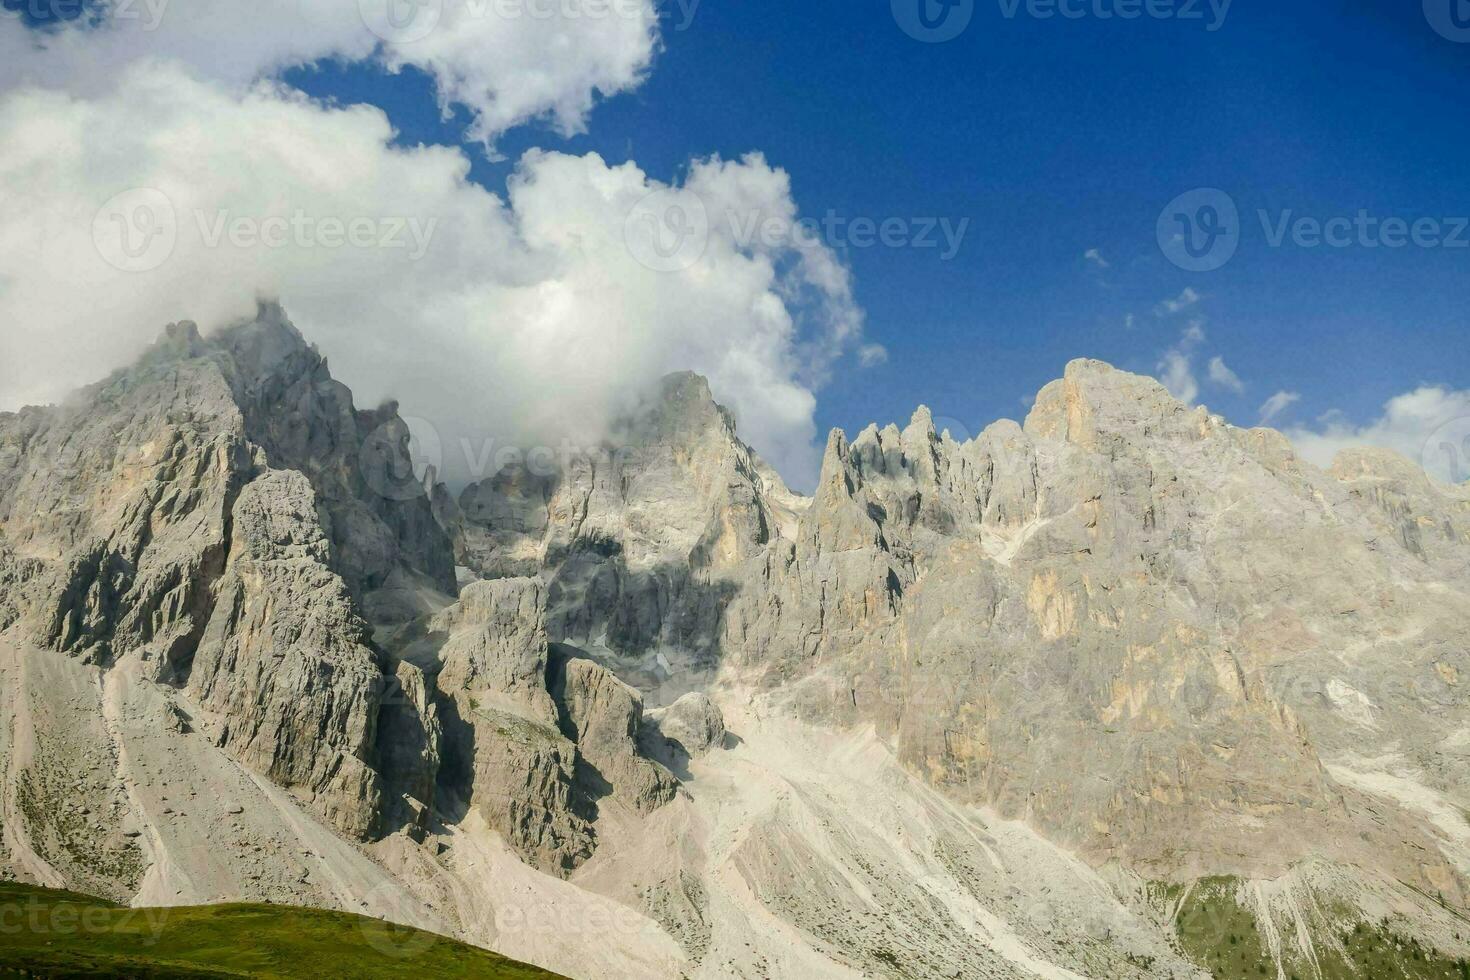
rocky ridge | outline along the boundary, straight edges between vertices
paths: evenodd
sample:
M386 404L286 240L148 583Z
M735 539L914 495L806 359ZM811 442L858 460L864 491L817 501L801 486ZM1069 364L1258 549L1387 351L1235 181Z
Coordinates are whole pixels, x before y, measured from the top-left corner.
M0 573L8 583L1 622L23 643L56 650L105 669L136 661L150 680L178 690L197 722L233 759L297 794L332 826L353 839L372 839L407 825L419 834L432 818L441 781L455 795L498 795L497 824L533 858L540 856L537 820L576 822L575 808L550 777L543 784L527 775L538 770L494 735L476 738L472 712L458 712L459 686L445 695L433 682L447 661L451 679L467 688L477 671L497 697L526 700L521 712L547 722L559 743L552 754L567 773L585 763L574 738L562 737L545 673L548 643L539 631L541 590L512 613L532 650L519 651L494 617L475 619L479 606L456 607L444 629L463 626L445 661L408 659L374 635L417 628L421 617L453 604L457 589L450 541L433 516L429 491L408 458L409 432L392 405L362 412L277 306L265 305L255 319L203 339L192 324L177 324L135 367L81 393L73 404L0 417L0 456L8 463L0 489ZM582 713L623 712L637 729L636 701L577 663L566 670L596 689L578 703ZM493 773L494 787L454 783L440 767L447 747L457 760L482 753L480 771ZM674 781L649 769L637 794L643 801L667 799ZM535 690L518 689L514 656L532 657ZM601 758L620 761L612 732L591 732ZM586 842L556 851L555 863L573 865L591 851ZM626 735L625 754L635 753L636 732Z
M1464 672L1470 669L1470 491L1435 484L1407 460L1376 451L1346 453L1328 473L1299 461L1279 433L1242 429L1176 401L1156 382L1081 360L1041 393L1024 425L1004 421L959 444L921 408L908 425L831 436L814 496L798 498L745 445L701 378L673 375L601 446L548 471L518 464L454 496L416 475L396 405L363 412L274 305L209 339L179 324L137 365L59 407L0 416L0 639L11 724L0 740L7 778L0 818L7 867L21 876L133 896L264 897L376 909L466 936L555 969L578 965L562 944L475 919L484 866L560 907L605 900L640 917L597 969L648 975L1022 975L1189 975L1171 931L1189 901L1169 890L1227 875L1272 934L1277 967L1310 965L1327 902L1338 925L1379 917L1450 956L1470 955L1456 935L1470 880ZM269 822L246 806L214 817L248 840L302 834L321 867L298 881L245 845L224 848L205 871L174 838L195 830L146 761L166 746L198 760L187 778L268 800ZM72 854L47 802L84 797L104 851ZM55 781L66 760L117 778L71 789ZM1108 911L1101 927L1065 911L1084 892ZM893 807L876 823L856 813L883 798ZM920 934L944 935L946 952L910 943ZM785 748L798 743L825 760L826 769ZM309 830L317 819L354 845ZM128 734L160 714L164 730Z

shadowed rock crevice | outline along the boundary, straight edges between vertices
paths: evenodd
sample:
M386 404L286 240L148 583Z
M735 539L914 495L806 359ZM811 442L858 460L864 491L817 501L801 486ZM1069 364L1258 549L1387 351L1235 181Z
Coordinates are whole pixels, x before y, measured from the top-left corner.
M14 462L0 485L0 574L23 580L4 617L37 643L106 667L136 657L148 677L170 684L201 702L203 728L230 754L311 802L339 829L358 837L377 827L382 793L377 765L380 703L388 678L359 610L397 574L453 590L453 553L434 521L423 486L373 478L406 460L406 435L379 432L402 424L379 415L359 418L346 391L275 305L265 304L256 318L205 339L191 323L174 324L137 365L81 392L73 404L0 417L0 455ZM359 446L375 439L389 446L367 463Z
M736 435L733 416L714 402L706 382L693 374L667 377L641 407L619 422L606 443L561 459L553 473L532 473L526 465L512 465L484 482L467 487L456 503L440 497L437 512L453 535L458 560L481 577L536 574L548 583L548 636L584 648L645 690L667 684L677 694L707 680L724 660L725 613L773 541L792 532L804 503Z
M396 405L362 413L276 308L208 339L180 324L133 368L79 394L75 405L0 416L0 627L27 655L0 648L14 730L0 729L0 758L36 737L52 753L60 730L107 713L97 744L151 738L156 757L177 750L200 785L264 786L233 762L291 792L341 837L372 840L373 853L472 887L434 848L487 829L567 895L611 894L646 911L698 955L723 941L731 902L825 950L821 936L867 937L873 900L898 911L849 962L880 972L905 950L970 975L1008 970L962 926L975 900L1029 884L1014 855L1046 855L1097 894L1183 886L1205 875L1236 875L1258 909L1291 905L1282 892L1305 868L1366 908L1393 907L1429 931L1466 907L1467 839L1457 815L1470 808L1470 489L1438 485L1391 453L1346 453L1329 474L1301 462L1280 433L1240 430L1145 379L1081 360L1040 394L1024 426L1005 420L960 443L921 409L907 425L831 434L814 497L798 498L744 445L700 378L673 376L602 445L571 456L553 478L511 468L453 498L416 472ZM40 810L15 813L22 789L43 802L74 791L103 806L118 893L142 880L137 839L121 834L119 787L8 777L0 859L34 869L20 826L72 874ZM1092 968L1047 936L1060 917L1006 909L1005 922L1083 973ZM113 774L125 758L76 739L49 766ZM270 797L359 875L381 874L269 788ZM905 946L892 922L939 930L964 956ZM632 885L611 879L654 849L673 868ZM1111 975L1131 975L1101 941L1090 948ZM787 746L786 734L837 768L829 774ZM36 721L13 686L53 713ZM725 733L719 701L749 742Z

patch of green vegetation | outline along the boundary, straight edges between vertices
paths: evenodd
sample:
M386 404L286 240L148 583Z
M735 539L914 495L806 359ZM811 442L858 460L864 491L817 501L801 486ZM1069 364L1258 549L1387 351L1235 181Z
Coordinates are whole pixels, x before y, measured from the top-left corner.
M1235 900L1236 880L1229 878L1211 878L1200 881L1190 892L1176 920L1176 928L1186 955L1217 978L1254 978L1277 975L1275 963L1260 935L1253 915Z
M263 905L240 904L162 909L129 909L83 895L12 883L0 885L0 977L18 977L189 980L229 977L276 978L484 978L488 980L545 980L556 975L444 937L349 914Z
M1413 938L1406 938L1392 929L1387 920L1372 926L1360 924L1340 937L1344 953L1339 956L1339 960L1356 968L1355 974L1341 972L1336 975L1353 975L1367 977L1405 977L1414 980L1470 980L1470 962L1445 960L1438 952L1423 945Z
M16 799L30 832L31 843L48 862L89 879L86 883L116 881L134 888L141 879L143 868L141 850L136 844L100 833L98 826L79 805L70 805L72 795L57 774L65 771L59 765L23 770L16 784Z
M1470 980L1470 962L1451 959L1396 930L1390 921L1357 924L1337 936L1315 936L1315 963L1293 948L1284 950L1286 977L1295 980ZM1277 968L1252 912L1235 900L1239 882L1233 878L1213 878L1200 880L1185 899L1176 919L1176 929L1181 946L1188 957L1218 980L1250 980L1278 975ZM1181 891L1170 889L1175 897Z
M487 711L482 714L495 725L495 731L498 736L521 745L545 745L554 746L564 742L564 737L556 730L509 713L498 711Z

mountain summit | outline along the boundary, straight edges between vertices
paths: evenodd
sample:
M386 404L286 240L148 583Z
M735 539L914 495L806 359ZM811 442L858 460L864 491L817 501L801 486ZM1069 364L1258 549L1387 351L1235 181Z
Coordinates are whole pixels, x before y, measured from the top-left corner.
M12 877L157 905L262 899L361 911L456 935L560 972L584 976L1204 976L1227 954L1276 975L1331 976L1359 960L1361 943L1411 946L1437 964L1465 958L1470 879L1465 677L1470 676L1470 491L1436 484L1406 460L1376 451L1347 452L1328 473L1301 461L1278 432L1237 429L1147 379L1081 360L1040 393L1024 425L1004 420L958 443L921 408L907 425L831 434L814 496L795 495L749 447L701 377L673 374L594 445L542 464L526 457L456 494L418 480L397 405L362 411L277 305L211 337L178 323L136 364L60 405L0 416L0 632L3 866ZM617 922L569 942L570 925Z

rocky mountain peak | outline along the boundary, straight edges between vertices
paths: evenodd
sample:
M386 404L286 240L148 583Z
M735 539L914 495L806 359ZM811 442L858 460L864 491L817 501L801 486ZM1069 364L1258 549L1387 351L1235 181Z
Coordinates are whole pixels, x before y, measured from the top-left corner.
M1343 916L1394 913L1429 939L1456 936L1470 881L1470 834L1453 815L1464 807L1470 660L1470 491L1433 484L1408 459L1373 450L1344 453L1330 475L1300 460L1279 432L1236 429L1171 397L1162 385L1094 361L1076 361L1040 394L1024 426L1001 420L964 445L942 437L922 406L907 423L830 434L814 499L797 499L742 441L700 376L666 377L603 444L576 453L550 474L515 466L429 509L395 403L362 412L277 306L253 318L207 336L178 323L135 368L79 395L78 405L0 416L0 630L31 653L0 664L14 710L93 711L90 741L127 746L97 772L115 773L125 757L206 759L189 777L244 768L286 790L340 835L367 840L388 869L423 867L452 890L496 877L453 856L495 836L534 867L572 877L555 894L606 887L677 939L679 967L635 975L687 975L728 925L732 881L765 928L773 919L800 937L816 908L862 923L874 894L955 951L944 976L1016 975L991 956L995 931L962 928L934 903L939 892L998 909L1017 888L1105 901L1160 953L1174 948L1155 899L1230 874L1287 944L1319 896L1294 890L1313 867ZM1005 918L1078 975L1149 976L1107 936L1080 954L1050 939L1069 917L1009 907ZM167 854L193 854L173 828L207 839L139 768L126 803ZM795 782L786 733L821 732L814 769L839 760L902 790L836 800L838 768ZM49 803L73 789L37 783L35 761L59 752L61 725L39 725L32 760L10 757L0 773ZM0 859L14 841L46 842L45 819L7 809ZM257 866L224 845L209 853L228 873ZM1035 883L1063 863L1091 886ZM50 850L59 881L82 880L72 857ZM857 951L896 939L867 924ZM933 855L984 842L941 870ZM876 954L859 965L878 976L894 961ZM233 818L280 812L278 796ZM840 883L812 898L791 882Z
M1025 430L1035 438L1064 440L1092 450L1114 440L1137 441L1190 429L1186 417L1193 414L1192 410L1173 397L1164 386L1154 379L1124 372L1102 361L1080 358L1069 363L1062 378L1045 386L1038 395L1025 423Z
M1329 471L1335 478L1346 481L1368 479L1399 480L1429 489L1433 483L1422 466L1395 450L1376 447L1359 447L1343 450L1337 454Z
M733 416L715 400L707 379L695 373L686 371L670 374L659 380L644 399L633 409L614 421L610 428L609 447L616 450L642 447L675 446L686 448L706 439L720 444L738 442Z

